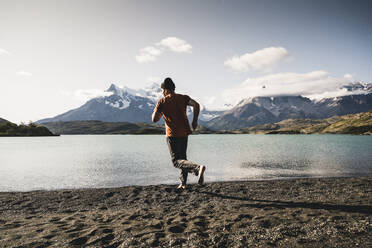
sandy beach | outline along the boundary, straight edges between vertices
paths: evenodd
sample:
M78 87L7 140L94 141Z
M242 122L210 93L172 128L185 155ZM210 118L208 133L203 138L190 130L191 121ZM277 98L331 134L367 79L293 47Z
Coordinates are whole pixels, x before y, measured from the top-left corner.
M207 183L203 188L191 184L187 190L180 192L175 189L175 185L135 186L117 188L19 192L0 192L0 247L354 247L372 247L372 176L349 178L296 179L288 180Z

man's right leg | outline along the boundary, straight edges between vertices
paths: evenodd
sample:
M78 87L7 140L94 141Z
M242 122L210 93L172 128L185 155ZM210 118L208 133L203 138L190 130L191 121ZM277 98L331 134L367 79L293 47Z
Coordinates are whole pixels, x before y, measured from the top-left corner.
M182 163L180 163L180 160L184 160L187 161L187 155L186 153L187 149L188 137L181 137L176 139L177 141L177 149L179 153L179 156L176 162L175 160L175 164L176 163L175 167L180 169L181 170L181 174L180 177L182 178L181 181L183 185L186 185L188 176L188 172L187 168L183 168Z
M179 140L178 144L179 144L178 150L180 155L180 159L178 160L177 161L177 165L175 165L176 167L181 169L182 170L181 175L185 178L185 182L186 182L188 173L192 173L196 176L198 176L198 184L201 185L204 183L204 174L206 167L202 165L199 165L187 160L186 152L187 150L188 137L179 138Z
M192 162L187 160L186 152L187 150L187 145L188 137L167 137L167 141L171 156L172 161L175 167L180 169L181 173L180 177L181 185L179 186L184 186L186 185L188 173L192 173L196 176L198 176L198 184L203 184L204 180L204 176L205 166L201 166Z
M185 187L187 180L187 171L186 171L179 167L179 163L177 162L178 160L184 157L182 153L182 145L179 139L180 138L172 137L167 137L166 139L167 143L170 153L172 162L175 167L181 169L181 173L180 178L179 178L181 182L180 186Z

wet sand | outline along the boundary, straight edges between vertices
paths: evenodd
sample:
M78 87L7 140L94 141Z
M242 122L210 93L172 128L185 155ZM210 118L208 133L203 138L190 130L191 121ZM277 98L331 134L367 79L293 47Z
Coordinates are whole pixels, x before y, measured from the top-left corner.
M225 247L372 247L372 176L365 177L309 179L208 183L203 187L192 185L185 191L180 192L175 189L175 185L135 186L116 188L23 192L0 192L0 247Z

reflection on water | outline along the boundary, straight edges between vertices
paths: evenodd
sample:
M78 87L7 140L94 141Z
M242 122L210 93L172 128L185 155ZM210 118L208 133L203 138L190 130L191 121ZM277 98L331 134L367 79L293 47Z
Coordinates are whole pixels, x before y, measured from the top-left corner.
M267 170L276 170L280 169L284 170L285 169L298 170L300 171L305 169L310 168L313 162L307 159L304 159L300 160L293 160L273 161L268 161L262 160L264 161L250 162L243 162L240 167L247 168L264 168Z
M177 183L179 171L172 166L164 136L158 135L89 135L83 136L9 138L0 138L0 191L73 188L100 187L115 187L129 185L172 184ZM194 135L189 137L188 156L190 160L207 166L206 181L274 179L300 177L348 176L368 174L372 172L372 154L369 149L372 145L372 136L329 135ZM190 176L190 183L196 182L196 177Z

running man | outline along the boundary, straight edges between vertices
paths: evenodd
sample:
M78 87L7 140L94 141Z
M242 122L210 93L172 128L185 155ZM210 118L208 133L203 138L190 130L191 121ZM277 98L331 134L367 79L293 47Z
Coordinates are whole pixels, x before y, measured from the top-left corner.
M171 78L166 78L161 85L164 97L158 101L152 115L152 121L157 122L163 117L165 121L166 133L166 139L174 167L181 169L180 184L177 188L180 189L185 189L186 187L188 173L192 173L196 176L198 176L198 184L202 185L204 181L204 174L206 167L202 165L198 165L187 160L186 151L187 149L188 135L192 133L186 113L187 105L192 106L194 115L193 116L192 126L194 130L197 128L199 111L199 104L188 96L175 93L175 85Z

